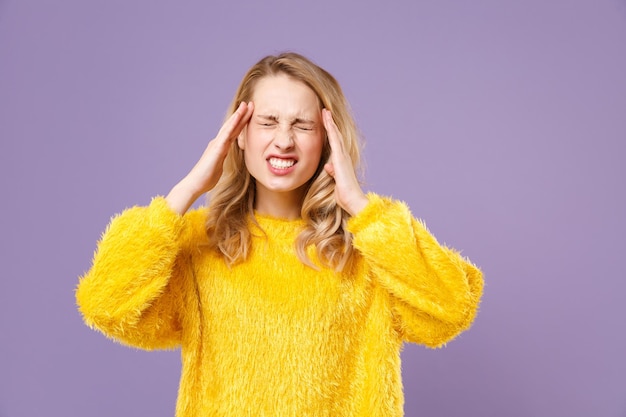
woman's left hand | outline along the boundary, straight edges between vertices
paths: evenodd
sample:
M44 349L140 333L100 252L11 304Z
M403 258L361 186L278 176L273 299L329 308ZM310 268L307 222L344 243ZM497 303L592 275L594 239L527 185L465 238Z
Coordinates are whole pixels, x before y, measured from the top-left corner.
M323 122L327 133L329 142L331 149L330 161L325 164L324 168L334 179L336 184L335 189L335 196L338 204L352 216L356 215L359 212L367 205L368 200L360 185L351 159L344 149L342 136L333 119L330 111L326 109L322 109L322 116Z

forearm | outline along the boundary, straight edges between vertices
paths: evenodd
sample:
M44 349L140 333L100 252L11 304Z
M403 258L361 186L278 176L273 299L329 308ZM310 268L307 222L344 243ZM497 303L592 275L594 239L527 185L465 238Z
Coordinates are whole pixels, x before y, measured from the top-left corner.
M181 247L177 238L183 228L183 219L169 209L166 203L161 197L153 201L149 207L135 207L127 210L112 220L98 245L92 267L81 279L76 292L77 303L86 323L113 337L128 336L139 330L140 323L149 309L157 309L163 312L176 310L170 301L176 298L163 295L168 291L177 290L170 285L174 270L174 266ZM169 313L161 313L160 316L175 317Z
M370 195L370 203L361 213L350 221L349 228L354 235L354 245L363 255L379 285L387 290L394 301L395 311L399 316L403 333L413 335L408 339L430 345L441 344L469 326L474 317L482 291L482 277L480 270L453 250L439 244L422 223L414 219L404 204Z

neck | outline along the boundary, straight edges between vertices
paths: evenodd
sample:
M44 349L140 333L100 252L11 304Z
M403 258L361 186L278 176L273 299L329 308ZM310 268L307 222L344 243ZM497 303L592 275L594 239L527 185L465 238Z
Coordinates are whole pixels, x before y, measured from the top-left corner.
M304 190L297 190L289 192L273 192L257 186L255 197L254 209L260 214L278 218L283 218L292 220L301 218L301 212L303 193Z

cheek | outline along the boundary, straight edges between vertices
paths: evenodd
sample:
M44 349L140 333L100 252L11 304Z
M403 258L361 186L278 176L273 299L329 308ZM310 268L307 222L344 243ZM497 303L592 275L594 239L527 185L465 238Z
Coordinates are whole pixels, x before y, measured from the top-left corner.
M246 149L250 150L257 149L261 150L265 147L272 141L273 135L271 130L265 129L259 129L251 127L248 127L245 135L242 141Z
M321 157L323 151L325 140L323 136L319 136L310 141L309 143L310 149L309 147L309 152L319 157Z

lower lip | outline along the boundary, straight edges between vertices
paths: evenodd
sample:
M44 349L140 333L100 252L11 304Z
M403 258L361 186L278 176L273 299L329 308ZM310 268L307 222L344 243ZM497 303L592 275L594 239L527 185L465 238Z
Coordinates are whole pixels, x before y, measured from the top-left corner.
M295 168L296 164L295 164L288 168L283 169L281 168L277 168L273 167L267 160L267 164L270 171L271 172L275 175L282 176L282 175L286 175L292 172Z

